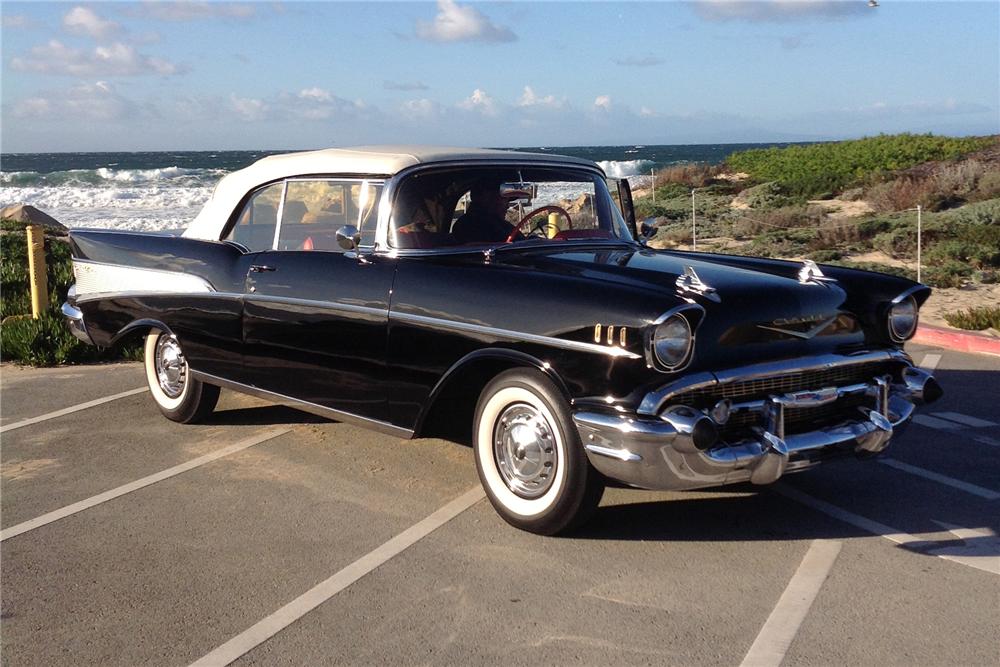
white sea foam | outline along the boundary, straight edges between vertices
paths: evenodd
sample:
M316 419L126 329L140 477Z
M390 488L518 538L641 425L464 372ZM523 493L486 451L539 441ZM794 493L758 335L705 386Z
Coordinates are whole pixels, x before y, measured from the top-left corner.
M108 168L89 170L72 170L44 173L26 171L0 173L0 204L26 203L38 207L69 227L91 227L151 231L183 228L195 217L225 171L217 169L190 169L173 166L164 168L119 170Z
M600 161L598 164L610 178L623 178L642 175L646 173L655 163L650 160L639 159L641 160L615 161Z

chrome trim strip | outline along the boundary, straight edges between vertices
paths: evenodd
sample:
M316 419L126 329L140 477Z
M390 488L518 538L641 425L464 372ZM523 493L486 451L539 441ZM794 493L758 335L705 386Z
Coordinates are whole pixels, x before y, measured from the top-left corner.
M82 296L77 296L75 302L79 304L108 299L147 297L180 296L199 298L209 297L214 298L243 298L243 294L227 292L218 292L214 291L206 292L174 292L139 290L127 290L121 291L93 293Z
M917 284L906 290L893 299L890 303L894 305L900 303L906 298L918 292L925 290L930 290L930 288L923 284Z
M535 343L569 350L600 354L615 357L623 357L631 359L640 359L640 355L630 352L619 347L615 347L509 330L487 326L393 311L389 315L390 321L395 320L411 323L428 325L459 332L482 334L515 341Z
M100 293L96 291L86 291L88 287L118 286L114 283L126 282L133 286L151 280L155 281L155 287L144 291L166 293L207 292L215 292L214 286L203 277L191 273L123 264L110 263L74 258L72 262L75 283L77 294L84 296ZM171 288L170 280L183 285L188 289Z
M885 361L898 361L912 366L910 358L901 350L865 352L853 355L826 354L812 357L762 363L718 371L714 373L705 372L679 379L645 395L636 411L639 415L656 416L667 401L678 394L719 384L748 381L792 373L829 369L849 365L875 363Z
M640 455L624 450L619 450L592 444L585 445L586 450L592 453L625 462L635 462L643 460Z
M356 424L377 430L392 435L404 438L413 438L414 431L382 421L364 417L298 399L192 369L191 370L192 377L206 383L259 397L282 405L327 418L342 422Z
M273 238L271 251L277 251L280 230L282 222L284 208L287 192L288 180L286 179L282 181L282 191L278 206L276 213L276 225ZM239 216L242 217L242 208ZM240 224L237 221L237 226Z
M334 301L326 301L269 295L254 293L244 295L248 301L258 301L293 304L354 313L375 315L387 318L389 313L388 308L377 308Z

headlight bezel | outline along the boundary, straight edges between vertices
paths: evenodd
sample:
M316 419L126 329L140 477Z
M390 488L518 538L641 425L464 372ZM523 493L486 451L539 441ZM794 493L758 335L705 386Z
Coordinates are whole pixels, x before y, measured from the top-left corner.
M892 342L902 343L912 338L915 333L919 323L919 305L911 289L892 300L886 310L885 323L887 334ZM896 323L896 317L912 318L907 328L903 331ZM896 315L896 310L902 307L907 307L912 310L912 314Z
M694 355L697 329L705 314L704 308L696 304L683 304L664 313L648 326L645 333L645 349L647 366L662 372L676 372L684 369L689 365ZM687 345L683 354L675 360L665 359L661 357L657 349L658 338L656 333L661 332L663 328L674 324L682 325L687 334Z

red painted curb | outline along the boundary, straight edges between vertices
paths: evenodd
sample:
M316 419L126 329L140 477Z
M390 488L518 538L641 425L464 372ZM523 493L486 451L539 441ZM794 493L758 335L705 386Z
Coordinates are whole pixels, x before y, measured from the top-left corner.
M1000 355L1000 338L976 332L920 325L911 341L917 343L928 344L965 352Z

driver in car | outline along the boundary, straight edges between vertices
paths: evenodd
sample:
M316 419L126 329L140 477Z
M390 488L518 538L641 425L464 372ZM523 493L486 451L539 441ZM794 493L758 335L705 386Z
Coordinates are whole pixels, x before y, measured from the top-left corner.
M470 202L467 212L456 221L452 229L452 234L458 243L505 241L511 234L513 227L505 218L509 202L500 193L500 183L492 180L479 182L473 186L470 192Z

